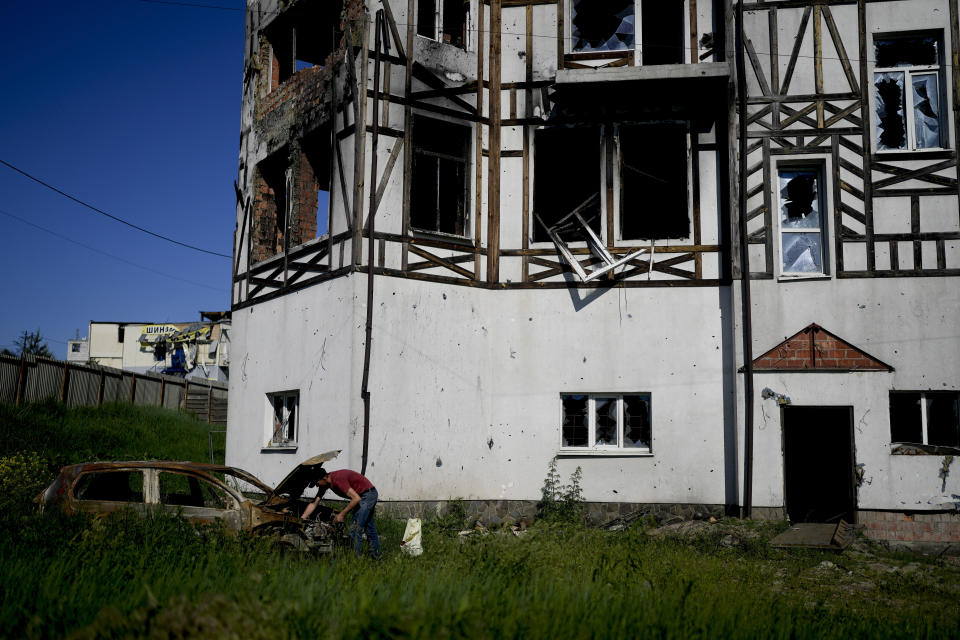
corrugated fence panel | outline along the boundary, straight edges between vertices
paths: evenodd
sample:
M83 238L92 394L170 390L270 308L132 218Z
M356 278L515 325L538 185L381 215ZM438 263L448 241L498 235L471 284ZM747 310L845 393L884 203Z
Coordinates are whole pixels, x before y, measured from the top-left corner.
M67 403L69 407L96 406L97 402L100 374L98 369L87 367L71 367L68 386Z
M14 403L16 399L17 386L19 377L20 363L20 359L6 356L0 356L0 402L9 403Z
M184 392L184 384L182 380L178 380L174 381L168 378L166 381L164 389L163 406L165 408L177 410L182 407Z
M136 382L135 399L134 401L136 405L145 406L156 406L159 404L161 384L160 380L152 377L148 378L143 376L138 376Z
M63 363L37 358L28 368L27 384L24 396L25 402L36 402L50 398L60 399L62 387Z
M129 380L124 380L122 370L107 368L103 368L104 378L103 403L129 403Z

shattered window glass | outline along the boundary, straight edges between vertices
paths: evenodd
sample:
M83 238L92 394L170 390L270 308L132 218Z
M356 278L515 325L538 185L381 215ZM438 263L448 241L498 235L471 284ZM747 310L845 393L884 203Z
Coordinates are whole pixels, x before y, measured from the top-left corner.
M935 148L940 146L940 123L939 92L936 74L929 73L927 74L916 74L912 75L914 115L914 123L917 148Z
M781 269L783 273L799 273L803 274L823 272L822 221L821 210L822 206L821 189L819 188L821 172L819 168L781 168L778 173L779 187L781 245Z
M562 416L561 435L563 448L592 448L597 451L616 451L627 449L636 451L649 452L651 448L650 394L618 395L570 394L561 396Z
M617 445L618 409L617 398L602 397L598 397L594 399L594 409L596 436L596 445Z
M885 150L906 148L906 125L904 105L904 72L892 72L875 74L878 149Z
M587 400L587 395L564 395L562 399L562 443L564 447L588 447Z
M650 430L650 414L649 395L623 396L623 447L650 448L651 443Z
M920 35L879 38L875 40L876 67L874 77L876 108L876 136L878 150L896 150L941 148L947 146L941 110L941 91L942 87L940 61L942 36Z
M579 52L614 51L634 49L635 36L635 7L634 0L573 0L572 11L572 24L573 50Z

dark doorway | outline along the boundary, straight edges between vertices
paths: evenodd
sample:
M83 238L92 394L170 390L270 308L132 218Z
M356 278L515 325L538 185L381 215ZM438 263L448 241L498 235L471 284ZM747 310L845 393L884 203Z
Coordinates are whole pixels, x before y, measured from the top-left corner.
M841 519L853 524L855 515L854 461L852 407L800 407L788 406L783 408L785 495L787 515L792 522L837 522Z

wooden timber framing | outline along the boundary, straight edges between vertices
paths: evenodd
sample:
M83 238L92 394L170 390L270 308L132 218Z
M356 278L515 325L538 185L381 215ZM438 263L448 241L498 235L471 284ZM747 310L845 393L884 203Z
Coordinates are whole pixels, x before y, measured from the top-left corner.
M868 24L868 5L891 0L790 0L778 2L762 1L745 3L745 8L755 15L767 13L765 34L754 28L745 42L750 78L748 85L748 181L746 185L749 243L764 253L762 263L752 262L752 278L770 278L778 276L777 258L779 202L774 200L777 161L783 160L822 163L827 173L832 210L824 213L834 265L829 274L839 278L905 276L960 275L960 268L947 268L946 245L958 234L922 229L920 213L927 197L949 195L960 206L956 136L960 131L958 66L950 62L943 77L952 88L954 136L948 148L938 152L874 152L875 116L871 111L873 34L879 27ZM899 198L897 207L909 211L910 231L898 234L877 234L874 204L878 198ZM948 2L951 61L958 57L957 3ZM856 29L851 28L848 12L844 32L834 14L841 7L856 10ZM792 90L800 73L812 81L813 93ZM792 49L786 60L781 59L779 42L793 39ZM788 12L797 32L786 35L781 29ZM911 250L904 269L903 248L896 243L910 243ZM828 87L826 64L834 65L836 71ZM804 43L814 51L812 59L802 56ZM896 24L880 29L884 33L896 32ZM757 51L766 51L766 65ZM755 44L758 37L766 39L762 46ZM857 57L852 61L847 51L853 51Z

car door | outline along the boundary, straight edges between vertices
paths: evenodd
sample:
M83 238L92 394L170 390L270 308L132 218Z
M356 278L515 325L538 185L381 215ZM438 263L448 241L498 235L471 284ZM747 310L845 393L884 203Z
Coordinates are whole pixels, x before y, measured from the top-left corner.
M239 530L243 525L242 513L237 498L223 487L200 475L178 470L161 469L156 471L157 477L157 501L163 510L172 514L180 513L189 521L195 524L209 524L221 519L229 530Z
M144 513L144 477L141 469L102 469L83 472L78 477L71 490L74 503L79 511L92 514L105 514L127 509L132 509L140 513Z

